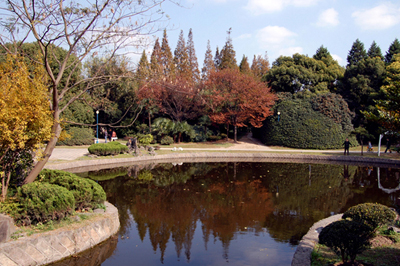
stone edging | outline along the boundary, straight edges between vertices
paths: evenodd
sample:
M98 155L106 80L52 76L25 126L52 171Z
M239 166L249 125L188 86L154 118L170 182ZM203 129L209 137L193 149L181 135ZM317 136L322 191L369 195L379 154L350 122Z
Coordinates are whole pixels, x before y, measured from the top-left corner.
M245 153L211 152L202 152L198 153L180 153L151 156L145 156L126 158L107 159L87 160L74 161L72 162L46 165L45 168L52 169L65 170L75 168L93 167L93 170L97 170L114 167L118 164L146 163L153 162L158 163L176 161L181 162L220 161L238 161L236 160L247 162L279 162L303 162L324 163L336 163L373 165L392 166L400 167L400 161L391 159L365 157L359 156L340 156L296 154L266 153Z
M343 214L338 214L319 221L315 223L303 237L296 249L295 253L292 260L291 266L307 266L311 265L311 254L314 247L317 242L318 244L318 239L319 233L322 229L324 227L331 223L341 219Z
M21 238L15 241L11 240L5 243L0 243L0 265L15 266L43 265L57 261L88 249L102 242L118 232L120 225L117 208L108 202L105 202L106 210L101 217L96 218L87 225L71 228L61 228L51 231Z

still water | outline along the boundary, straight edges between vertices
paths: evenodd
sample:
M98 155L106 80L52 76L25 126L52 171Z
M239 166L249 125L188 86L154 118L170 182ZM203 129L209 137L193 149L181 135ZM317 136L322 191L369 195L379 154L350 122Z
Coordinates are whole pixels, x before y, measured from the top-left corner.
M400 202L400 169L338 165L275 163L221 162L211 163L158 164L125 167L80 173L80 176L97 180L107 193L107 200L118 207L121 225L118 236L110 239L93 249L78 256L53 265L234 265L260 265L289 266L297 245L303 236L315 222L335 214L343 212L353 205L366 202L377 202L397 209Z

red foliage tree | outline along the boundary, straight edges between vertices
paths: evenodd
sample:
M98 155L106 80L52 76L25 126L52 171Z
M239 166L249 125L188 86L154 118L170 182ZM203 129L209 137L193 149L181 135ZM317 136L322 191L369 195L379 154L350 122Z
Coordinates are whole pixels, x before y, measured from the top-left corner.
M272 113L270 109L275 103L276 97L265 84L259 81L253 77L240 72L238 70L229 68L220 71L211 73L208 79L204 84L204 92L203 94L209 108L209 116L212 121L221 124L234 125L234 141L237 142L237 127L243 127L249 124L255 127L261 127L264 120Z
M138 96L139 100L147 99L156 104L161 112L165 114L175 121L180 122L195 118L201 115L202 111L199 107L199 89L192 83L183 78L178 77L172 80L168 79L160 80L153 80L140 89Z

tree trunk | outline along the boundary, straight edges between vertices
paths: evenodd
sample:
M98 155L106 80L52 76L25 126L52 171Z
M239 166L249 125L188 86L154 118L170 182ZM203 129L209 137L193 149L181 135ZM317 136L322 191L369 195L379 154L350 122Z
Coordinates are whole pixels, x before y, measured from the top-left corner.
M234 142L237 143L237 125L235 125L234 128Z
M149 125L149 132L151 135L151 115L152 114L148 113Z
M182 134L180 131L178 134L178 142L177 142L179 145L181 140Z
M363 157L363 139L361 139L361 154Z
M43 156L42 157L36 164L32 170L29 174L25 179L23 183L25 184L30 183L34 181L49 159L55 147L61 132L61 127L59 121L59 111L58 111L54 113L53 120L54 118L54 123L52 127L52 136L45 149L43 152Z
M227 134L226 140L228 143L229 139L229 124L226 124L227 132L227 133L226 136Z

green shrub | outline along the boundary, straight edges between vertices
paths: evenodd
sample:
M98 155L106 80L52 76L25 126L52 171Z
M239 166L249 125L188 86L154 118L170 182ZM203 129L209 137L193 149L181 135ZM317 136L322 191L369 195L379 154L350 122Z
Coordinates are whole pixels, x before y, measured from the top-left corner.
M350 208L343 214L342 218L345 219L349 218L354 221L362 222L370 226L372 230L374 230L381 225L386 224L393 221L396 217L396 213L386 206L379 204L375 203L365 203L354 206Z
M88 149L88 150L90 154L94 154L100 156L117 155L123 153L128 152L128 148L127 146L115 141L107 143L100 143L91 145Z
M101 186L92 180L79 177L76 175L65 171L44 169L39 174L40 178L39 182L45 182L61 186L72 192L75 198L76 205L76 209L79 210L87 208L91 208L95 207L98 203L102 203L106 198L105 193Z
M174 143L174 141L172 137L168 136L164 136L163 138L162 136L161 142L160 140L161 145L170 145Z
M332 223L322 229L321 233L319 235L319 243L327 246L331 248L345 263L349 258L353 263L358 253L359 254L366 250L370 245L370 239L372 238L373 234L368 225L355 221L345 220L341 220Z
M64 218L67 215L73 212L75 208L75 201L73 193L69 191L65 188L60 186L47 183L33 182L18 188L17 193L17 200L20 206L20 213L15 218L19 224L26 225L35 224L41 222L43 223L52 220L56 220Z
M89 128L74 127L70 127L67 131L67 132L71 137L61 141L57 141L57 145L65 145L69 146L82 145L91 145L93 142L94 137L93 133L93 129Z
M150 144L153 140L153 135L149 134L137 134L136 136L140 146L146 146L150 145Z
M353 129L351 122L351 114L343 100L340 96L335 96L331 94L300 98L302 94L298 95L284 97L274 106L275 114L267 118L260 129L253 129L254 136L258 138L265 144L307 149L330 149L343 148L344 141L348 136L351 146L359 145L354 137L349 136ZM333 104L337 102L342 104L338 107ZM280 111L279 122L277 112Z

